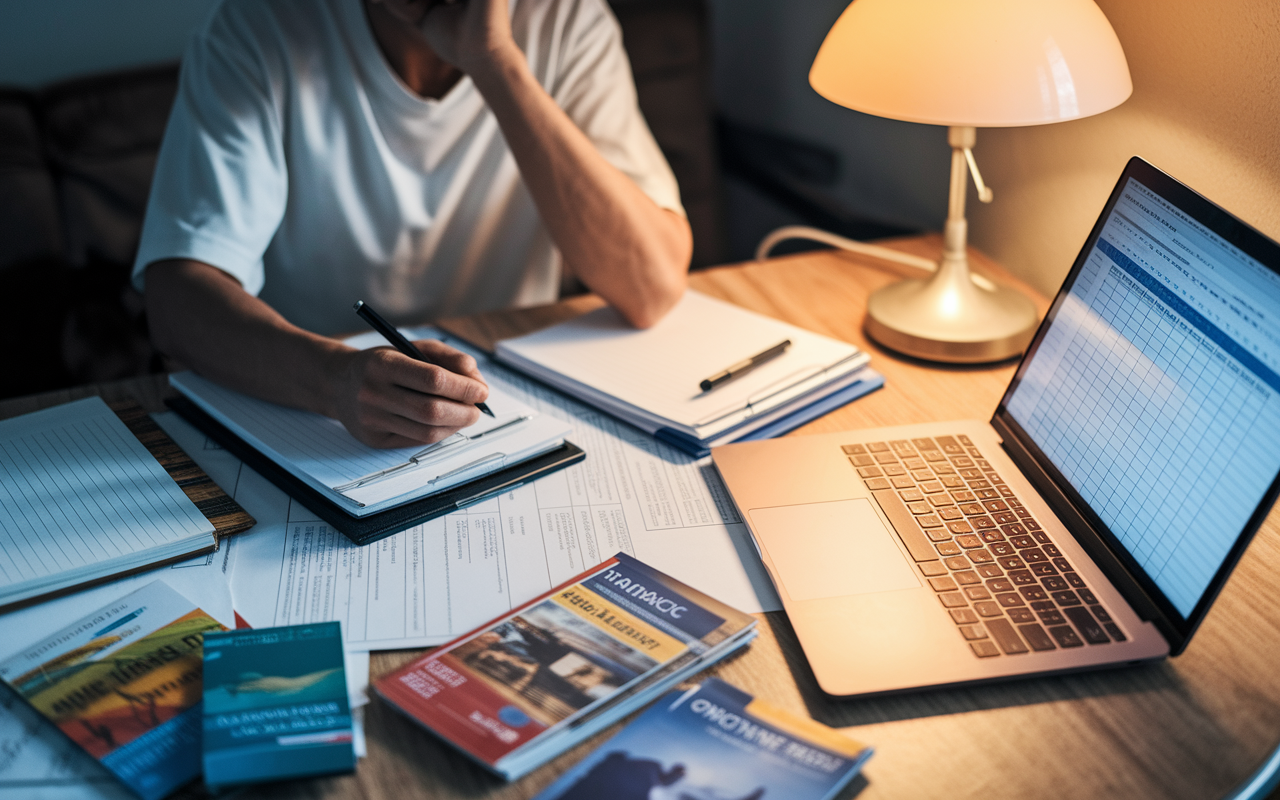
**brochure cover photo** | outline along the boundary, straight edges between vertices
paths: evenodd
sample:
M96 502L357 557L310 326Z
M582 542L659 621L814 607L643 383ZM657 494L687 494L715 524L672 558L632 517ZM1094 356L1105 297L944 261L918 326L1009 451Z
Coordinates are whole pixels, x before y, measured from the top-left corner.
M852 779L872 752L870 748L812 720L780 711L721 681L710 678L700 686L670 693L540 794L535 800L824 800L833 796Z
M377 683L378 691L407 714L489 766L503 771L499 761L535 740L596 714L619 698L631 696L685 666L695 666L718 646L727 653L735 640L751 632L754 620L622 554L586 574L414 663Z
M0 678L8 683L31 705L83 749L90 753L144 800L157 800L200 775L200 742L203 634L224 629L219 623L159 580L93 613L0 664Z
M204 649L204 708L203 743L205 782L212 788L302 776L348 772L355 768L352 721L345 676L340 623L327 623L232 631L206 635Z

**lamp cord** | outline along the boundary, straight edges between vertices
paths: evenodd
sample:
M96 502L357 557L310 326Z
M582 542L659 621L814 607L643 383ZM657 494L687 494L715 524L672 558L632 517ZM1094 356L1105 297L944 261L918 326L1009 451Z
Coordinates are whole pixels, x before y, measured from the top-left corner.
M885 247L864 243L809 226L790 225L778 228L767 235L758 246L755 255L757 261L764 260L778 243L793 239L804 239L819 242L862 255L902 264L931 272L937 271L937 263L929 259L904 253ZM982 276L971 272L969 276L975 285L987 291L994 291L996 287L994 283Z

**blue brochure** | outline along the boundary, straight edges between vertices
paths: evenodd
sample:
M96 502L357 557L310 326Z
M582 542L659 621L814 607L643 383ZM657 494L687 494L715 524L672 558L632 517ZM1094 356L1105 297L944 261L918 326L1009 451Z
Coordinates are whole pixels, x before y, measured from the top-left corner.
M848 784L872 752L870 748L812 720L774 708L717 679L708 679L700 687L671 692L538 796L535 800L624 800L631 798L650 800L760 800L776 798L791 800L827 800Z
M352 722L345 676L340 623L325 623L209 634L204 639L203 743L205 782L211 789L281 779L352 771L355 766Z

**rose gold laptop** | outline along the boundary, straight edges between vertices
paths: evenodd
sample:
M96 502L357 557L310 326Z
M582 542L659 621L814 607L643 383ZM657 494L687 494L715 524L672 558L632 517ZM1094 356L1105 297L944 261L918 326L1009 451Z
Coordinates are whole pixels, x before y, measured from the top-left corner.
M1280 490L1280 246L1141 159L1131 159L990 422L963 421L734 444L714 449L713 458L748 526L821 687L832 696L879 693L1140 662L1182 652Z

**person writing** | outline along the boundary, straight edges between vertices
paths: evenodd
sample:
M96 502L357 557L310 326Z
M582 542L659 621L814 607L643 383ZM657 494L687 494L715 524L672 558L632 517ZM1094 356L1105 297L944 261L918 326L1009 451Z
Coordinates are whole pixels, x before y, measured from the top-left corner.
M472 358L437 342L417 342L428 364L386 348L358 351L326 336L357 327L350 304L366 298L395 322L550 302L568 280L581 281L638 328L654 324L683 293L693 243L673 177L639 111L619 28L602 0L226 0L191 42L183 61L179 91L160 152L133 277L144 292L153 341L159 350L222 384L268 400L334 417L366 445L387 447L436 442L475 421L488 389Z

